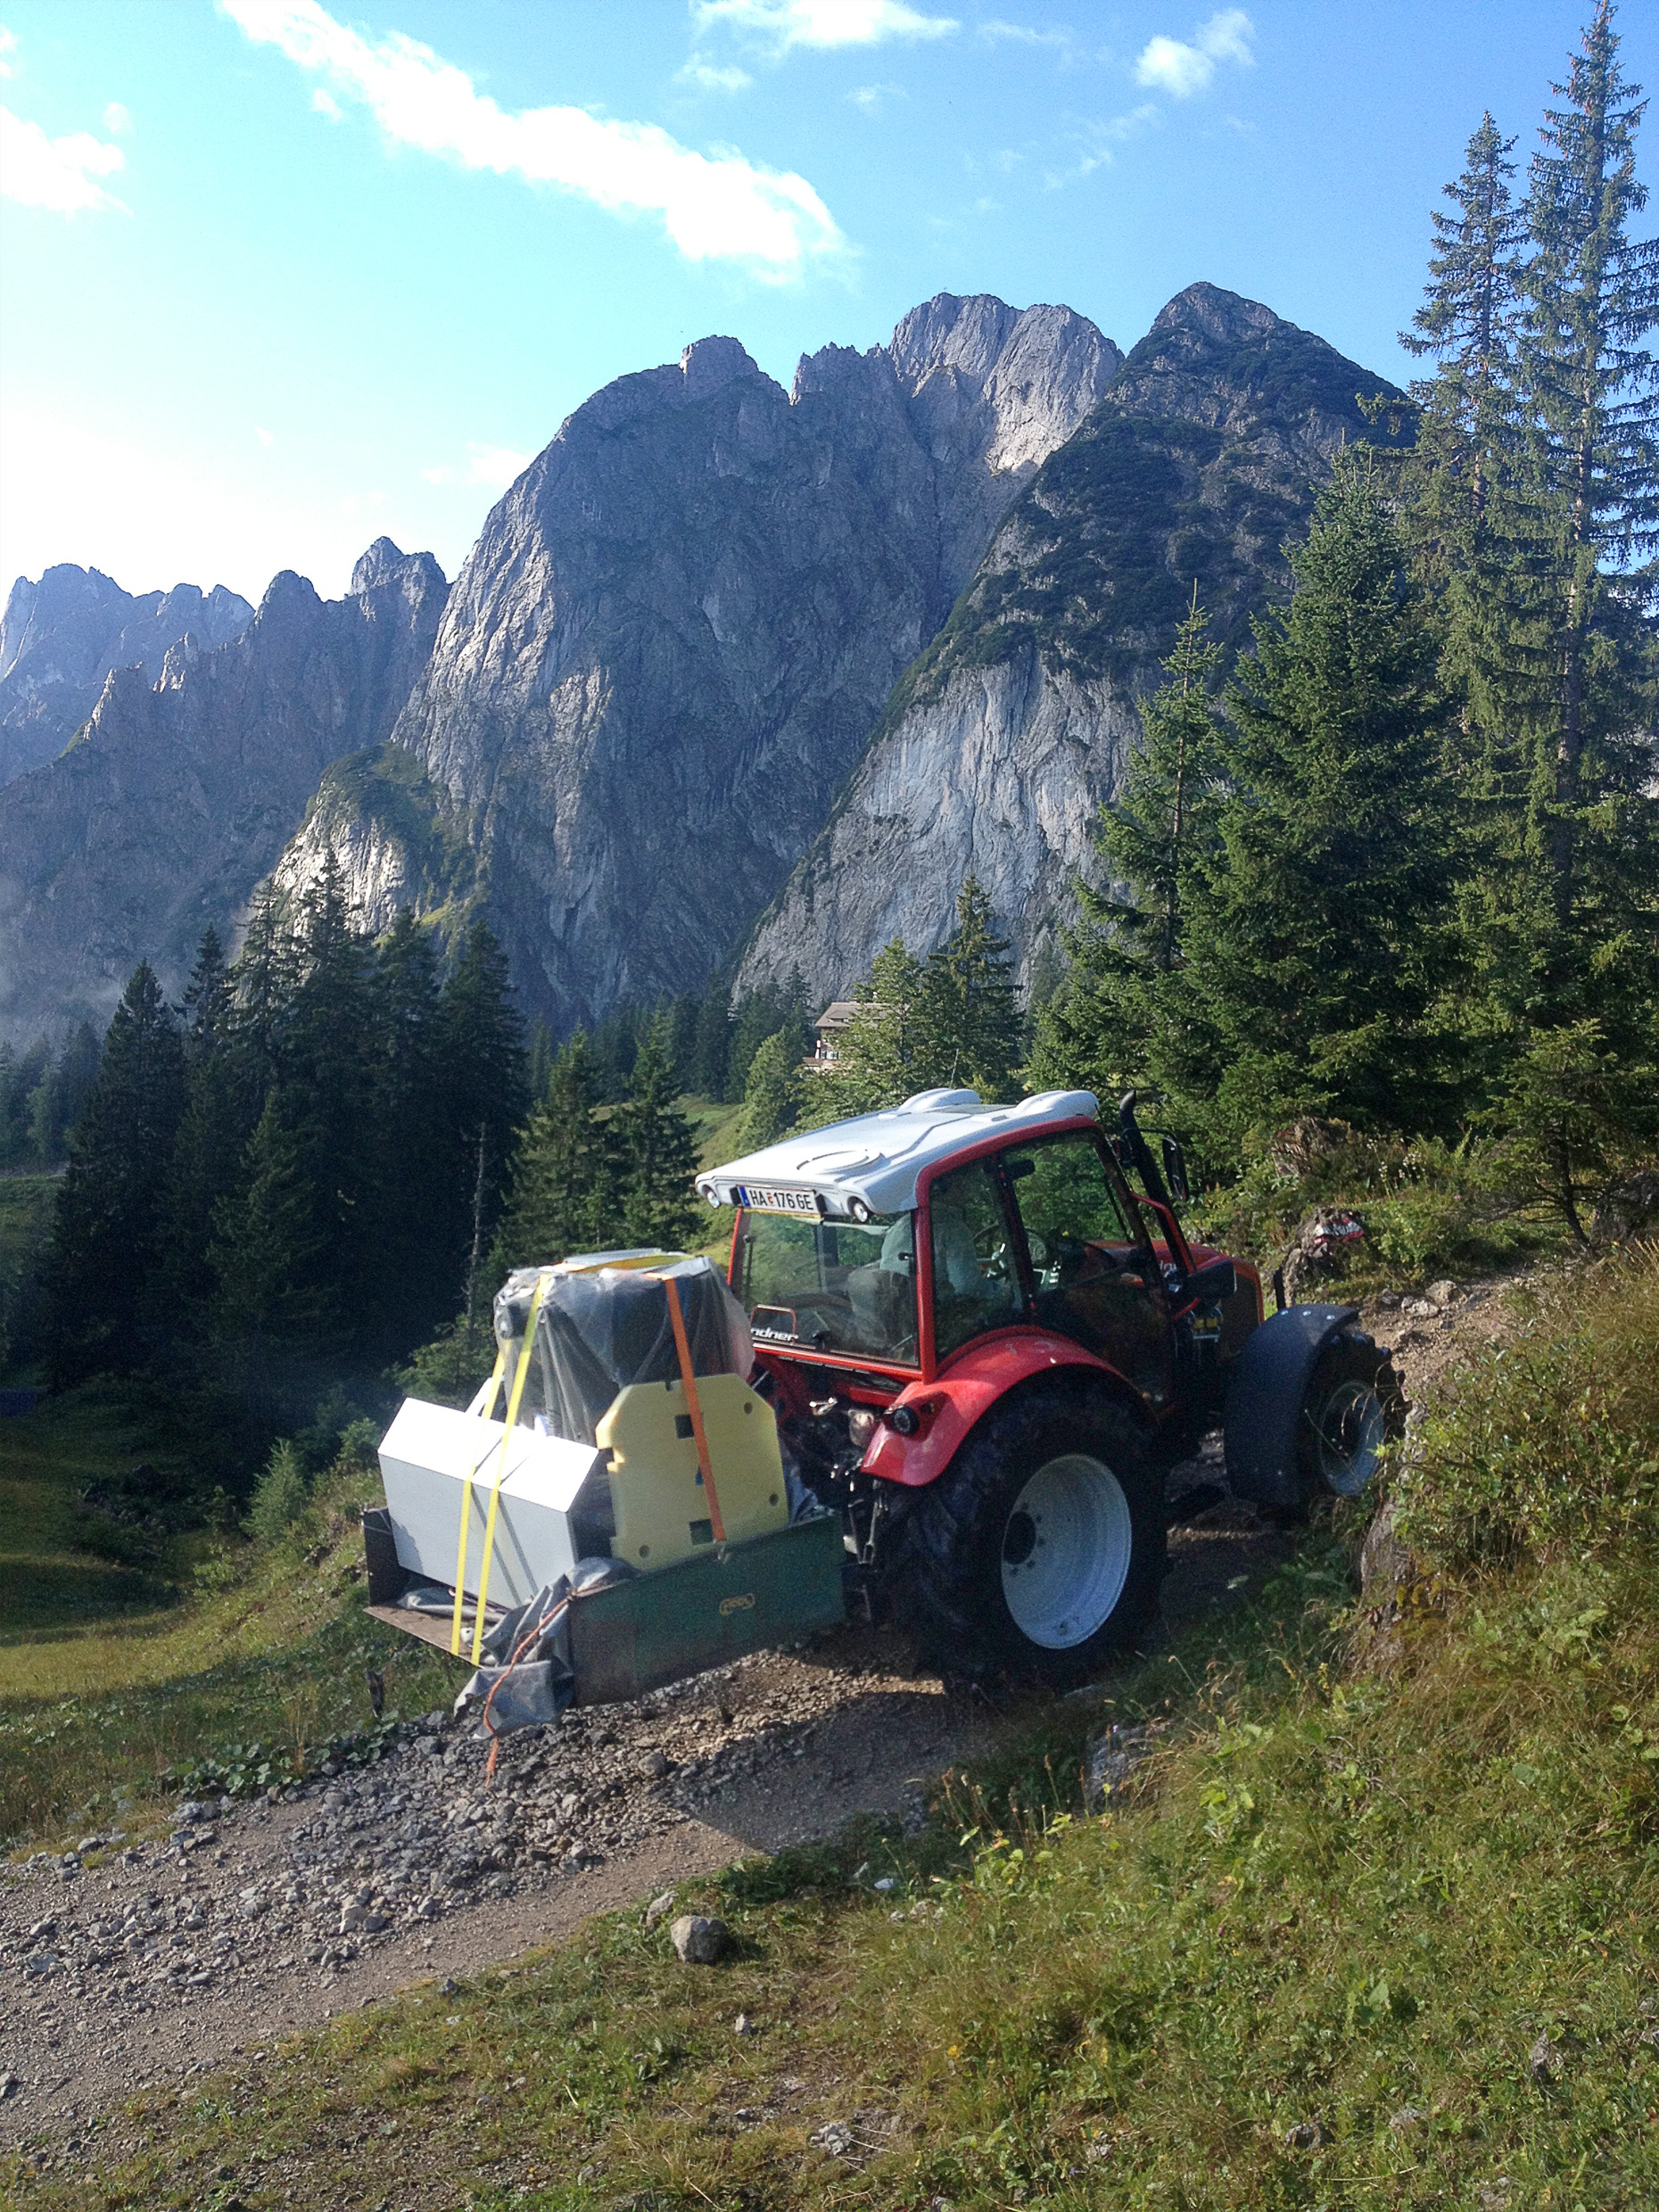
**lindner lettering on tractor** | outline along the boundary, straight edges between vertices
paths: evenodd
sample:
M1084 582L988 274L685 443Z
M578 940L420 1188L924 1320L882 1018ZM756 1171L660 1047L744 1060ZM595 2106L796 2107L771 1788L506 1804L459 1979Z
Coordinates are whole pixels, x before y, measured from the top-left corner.
M1109 1130L1089 1093L1052 1094L989 1108L971 1091L932 1091L893 1109L792 1136L697 1178L710 1203L737 1209L728 1268L659 1250L589 1254L514 1275L495 1300L496 1367L465 1413L407 1399L380 1448L387 1505L365 1516L371 1605L380 1617L475 1659L469 1688L491 1730L630 1696L842 1619L849 1595L912 1631L934 1663L954 1675L1071 1686L1136 1641L1153 1614L1166 1564L1167 1472L1219 1422L1232 1492L1282 1515L1366 1487L1404 1406L1388 1354L1359 1330L1354 1308L1295 1304L1266 1319L1258 1269L1185 1237L1176 1209L1188 1193L1179 1145L1165 1137L1159 1165L1127 1097Z

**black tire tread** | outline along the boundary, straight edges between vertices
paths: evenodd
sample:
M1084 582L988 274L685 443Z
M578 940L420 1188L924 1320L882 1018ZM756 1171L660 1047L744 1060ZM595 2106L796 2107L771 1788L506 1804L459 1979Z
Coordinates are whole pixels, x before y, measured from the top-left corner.
M1134 1648L1157 1610L1167 1554L1162 1490L1143 1429L1110 1391L1085 1381L1081 1384L1043 1382L1002 1402L973 1431L947 1471L916 1500L901 1526L889 1580L894 1617L915 1636L924 1653L947 1673L972 1680L1042 1681L1059 1688L1090 1678L1110 1656ZM1003 1609L999 1581L1002 1534L1011 1498L1038 1466L1064 1449L1089 1450L1113 1468L1129 1498L1135 1529L1129 1577L1113 1614L1095 1635L1069 1651L1047 1651L1024 1639Z

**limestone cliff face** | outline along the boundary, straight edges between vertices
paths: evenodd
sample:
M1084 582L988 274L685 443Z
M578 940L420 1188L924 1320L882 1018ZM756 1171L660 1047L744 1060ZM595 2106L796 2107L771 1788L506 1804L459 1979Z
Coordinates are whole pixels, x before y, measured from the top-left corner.
M900 673L939 628L1001 515L1093 407L1121 364L1118 348L1070 310L942 296L904 318L889 346L863 354L831 346L803 361L787 394L729 337L699 342L677 364L621 378L579 409L493 511L452 593L428 667L397 725L394 746L417 764L412 781L387 757L332 780L281 871L302 885L332 852L376 921L422 884L414 903L481 895L508 949L524 1010L565 1023L600 1017L623 1000L697 987L730 951L818 830Z
M111 670L137 664L154 681L169 648L191 637L200 649L213 650L240 634L254 614L247 601L221 585L204 594L195 584L179 584L172 591L131 596L99 571L62 565L47 569L37 582L17 578L0 619L0 784L55 756L91 714Z
M210 652L190 638L168 648L153 687L140 669L122 665L109 673L82 737L68 752L0 789L0 1037L17 1043L85 1019L105 1021L138 960L149 957L168 988L178 986L202 929L211 922L227 939L247 899L302 822L325 768L340 757L384 743L430 652L447 590L430 555L405 557L384 539L359 561L347 598L326 604L305 580L286 571L273 580L257 615L239 637Z
M896 933L918 954L944 941L963 877L977 873L1025 969L1075 911L1074 879L1095 867L1089 828L1139 733L1137 700L1151 687L1195 582L1217 637L1236 650L1248 643L1250 617L1290 584L1281 547L1303 529L1316 483L1345 438L1375 435L1355 398L1391 387L1259 304L1201 284L1170 301L1077 433L1052 453L1007 515L948 622L902 680L827 826L755 930L740 968L740 986L784 978L797 965L819 997L842 996Z

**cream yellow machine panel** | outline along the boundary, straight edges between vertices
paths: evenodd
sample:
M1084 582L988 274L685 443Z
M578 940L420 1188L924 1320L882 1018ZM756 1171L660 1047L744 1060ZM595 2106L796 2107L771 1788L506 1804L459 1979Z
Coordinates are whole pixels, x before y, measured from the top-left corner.
M615 1526L612 1554L644 1572L662 1567L714 1543L714 1518L700 1473L696 1439L683 1383L677 1380L625 1386L595 1430L598 1446L609 1454L610 1488ZM733 1373L697 1377L697 1391L725 1538L738 1542L788 1525L788 1506L774 1418L771 1407Z

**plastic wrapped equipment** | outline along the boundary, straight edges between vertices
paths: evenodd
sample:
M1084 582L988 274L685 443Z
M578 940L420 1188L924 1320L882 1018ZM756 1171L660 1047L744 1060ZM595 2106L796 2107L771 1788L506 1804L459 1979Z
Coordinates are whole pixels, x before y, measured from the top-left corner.
M681 1373L664 1277L675 1282L694 1374L735 1374L747 1379L754 1365L753 1343L744 1312L718 1270L706 1259L664 1255L661 1267L608 1267L549 1272L538 1317L534 1358L520 1419L543 1419L549 1432L574 1442L593 1444L597 1427L622 1390L631 1384L677 1380ZM494 1301L497 1340L511 1345L521 1340L540 1270L525 1269L512 1275Z

